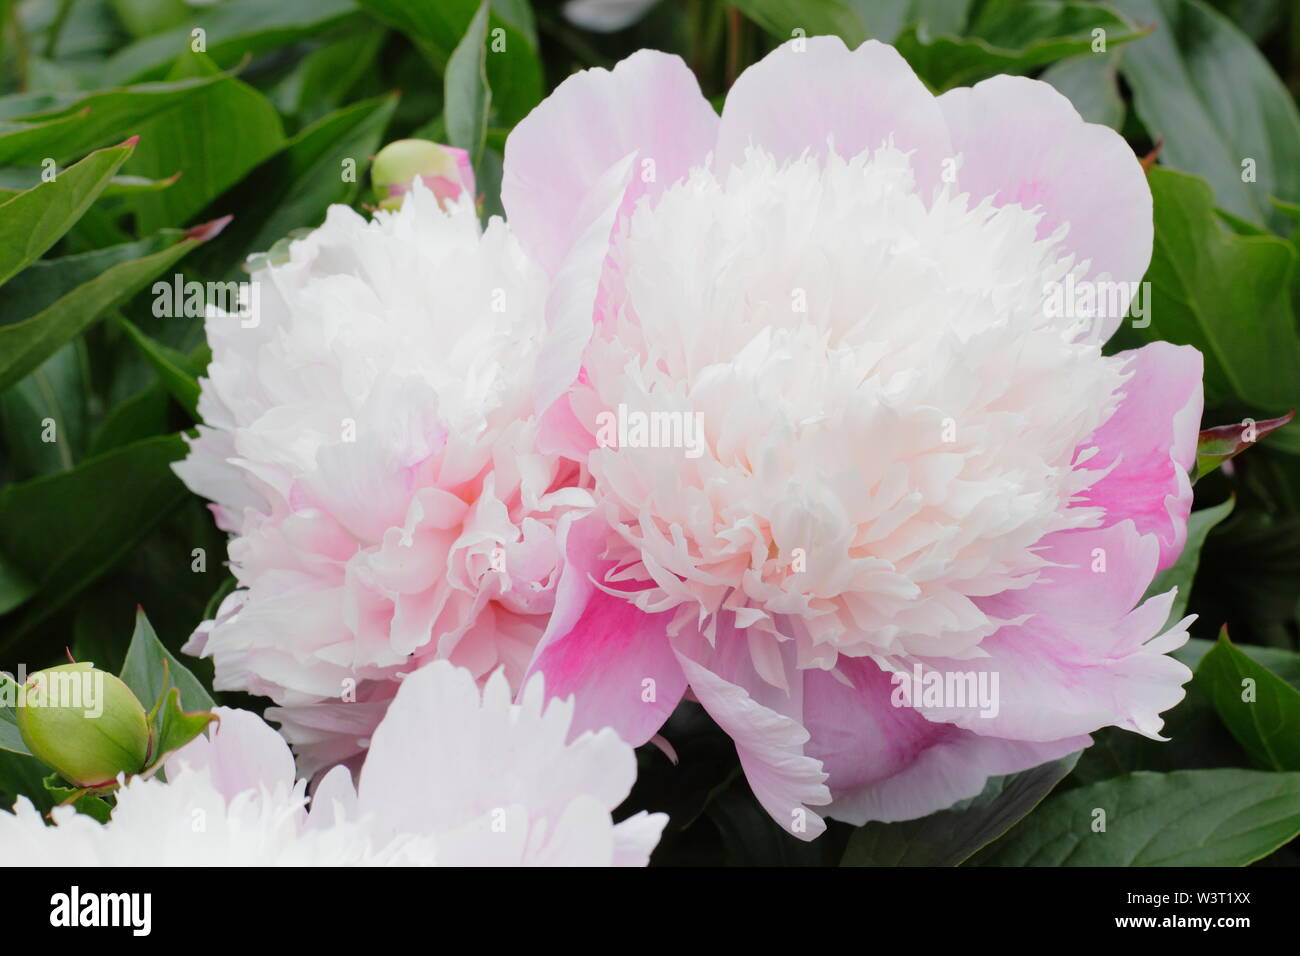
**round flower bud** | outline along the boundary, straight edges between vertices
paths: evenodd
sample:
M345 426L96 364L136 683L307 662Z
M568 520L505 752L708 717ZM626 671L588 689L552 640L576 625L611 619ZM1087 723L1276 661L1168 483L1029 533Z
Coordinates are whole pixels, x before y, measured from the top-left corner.
M145 710L130 689L118 677L95 669L91 663L70 663L37 672L27 677L17 711L17 723L23 740L32 753L74 785L88 787L109 784L121 773L135 774L143 769L150 749L150 734Z
M420 178L442 205L459 197L463 188L473 194L474 180L467 153L463 150L418 139L405 139L388 144L374 158L371 175L375 193L380 209L398 209L413 180Z

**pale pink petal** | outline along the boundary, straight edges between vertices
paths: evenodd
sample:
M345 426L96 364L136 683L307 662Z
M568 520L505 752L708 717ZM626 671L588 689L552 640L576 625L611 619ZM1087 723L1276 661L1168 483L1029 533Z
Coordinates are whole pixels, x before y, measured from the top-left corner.
M1086 747L1091 741L1085 736L1040 743L983 737L952 725L929 722L917 709L893 706L894 683L871 659L841 660L838 669L848 684L827 671L807 671L804 676L804 717L811 736L807 752L823 762L834 801L826 808L826 814L859 827L869 821L892 822L919 818L979 794L990 776L1018 772Z
M633 153L637 158L629 198L655 194L684 175L692 166L701 165L714 142L718 116L701 94L695 77L678 57L644 49L621 61L613 70L591 69L571 76L515 127L506 143L501 198L512 228L537 261L553 275L587 225L579 215L587 195L613 165Z
M336 700L302 706L268 707L265 712L266 719L280 725L281 732L292 745L297 756L299 771L308 777L342 762L354 762L365 753L372 735L384 716L399 685L393 682L363 682L358 689L358 699L350 702Z
M721 173L741 161L748 146L761 147L781 161L793 160L807 152L823 157L831 146L837 154L847 159L891 141L902 151L916 150L913 165L924 197L940 182L943 158L951 155L945 122L936 100L894 48L870 40L851 52L839 38L823 36L789 41L742 73L729 92L722 115L713 167Z
M997 713L989 716L979 706L926 708L929 719L953 723L982 735L1045 742L1090 733L1110 724L1160 740L1161 714L1181 701L1192 672L1168 653L1186 642L1189 617L1166 631L1165 624L1175 592L1154 596L1134 609L1155 573L1159 545L1153 535L1140 536L1131 520L1109 528L1057 533L1046 543L1042 554L1057 567L1046 568L1037 582L1025 591L1012 591L981 601L981 607L1002 620L1025 620L1004 626L979 645L988 656L967 660L915 658L925 669L947 674L998 676Z
M1115 282L1136 283L1142 279L1150 260L1153 239L1152 196L1139 161L1123 138L1109 127L1084 122L1069 100L1048 84L1024 78L999 75L971 87L950 90L937 99L950 130L952 150L962 158L956 176L958 191L968 193L976 201L992 195L997 205L1017 203L1027 208L1041 207L1044 215L1037 232L1045 238L1065 222L1069 227L1064 247L1092 263L1087 277L1094 280L1104 273ZM1101 341L1107 340L1124 318L1129 299L1125 292L1115 310L1105 313L1097 329Z
M639 867L648 865L650 855L659 842L663 830L669 819L666 814L641 811L615 825L613 832L614 836L614 853L613 866Z
M555 278L547 295L545 313L547 333L538 356L534 392L534 408L545 413L579 375L582 354L592 334L601 278L616 221L635 191L631 155L612 164L584 196L576 215L580 226L561 262L557 264Z
M1154 535L1160 540L1159 570L1172 565L1183 549L1193 497L1189 471L1194 465L1203 404L1203 356L1195 348L1158 342L1114 356L1131 376L1123 388L1124 399L1111 417L1084 445L1098 447L1098 453L1083 466L1091 470L1111 470L1081 496L1081 503L1105 508L1107 525L1131 519L1141 533Z
M346 766L336 765L322 777L312 793L310 809L306 825L306 829L326 829L342 821L357 819L357 795L351 772Z
M812 840L826 830L824 820L810 807L826 805L831 799L821 761L806 753L809 734L802 723L803 697L801 682L789 680L790 691L777 689L760 678L749 656L748 642L726 624L720 626L716 652L711 653L707 643L697 635L676 639L674 649L697 700L721 728L733 739L745 776L755 796L777 824L802 840ZM786 644L786 664L792 664L793 647Z
M293 788L296 777L293 756L281 736L252 712L218 706L213 710L220 722L168 757L165 762L165 770L169 780L189 770L208 770L213 785L228 801L242 792Z

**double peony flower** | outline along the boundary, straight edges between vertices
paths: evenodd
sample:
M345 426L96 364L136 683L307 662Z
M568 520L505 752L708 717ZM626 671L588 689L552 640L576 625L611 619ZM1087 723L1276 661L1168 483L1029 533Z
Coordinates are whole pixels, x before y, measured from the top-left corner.
M501 197L508 217L479 228L471 182L436 195L415 181L400 209L366 218L340 206L280 264L262 267L257 325L215 312L207 320L213 358L199 406L205 423L178 473L213 504L239 585L187 647L216 661L217 687L266 695L306 774L363 763L359 796L332 801L408 834L422 831L400 796L424 771L390 747L398 707L404 734L453 734L451 662L497 697L509 689L534 713L540 673L548 696L573 699L573 734L610 728L632 747L651 740L681 699L696 699L733 739L753 793L781 826L808 840L824 830L823 814L856 824L918 818L978 793L989 776L1016 772L1088 746L1090 733L1111 724L1155 738L1190 672L1167 654L1186 639L1185 623L1167 623L1173 593L1141 600L1155 575L1178 557L1185 540L1202 397L1200 354L1167 344L1102 355L1150 261L1152 202L1139 161L1114 131L1084 122L1066 99L1040 81L1002 77L933 97L892 47L817 38L789 42L739 77L718 117L679 58L651 52L569 78L509 136ZM1089 309L1048 308L1060 287L1098 290ZM996 700L906 692L928 686L996 688ZM628 771L625 754L611 761L603 820ZM344 769L326 773L316 795L348 791ZM510 751L521 763L545 759L525 742Z

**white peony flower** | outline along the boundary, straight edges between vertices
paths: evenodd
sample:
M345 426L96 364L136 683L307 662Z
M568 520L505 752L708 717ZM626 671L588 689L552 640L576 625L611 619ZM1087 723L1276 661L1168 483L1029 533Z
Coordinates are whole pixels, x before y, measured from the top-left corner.
M49 827L26 798L20 798L13 813L0 813L0 862L47 866L233 865L646 865L668 817L641 813L614 825L609 812L627 796L635 777L635 753L611 730L583 734L567 744L573 703L553 700L544 710L541 678L531 680L519 705L512 704L506 679L498 670L480 693L470 672L438 661L405 679L376 735L355 789L348 770L340 765L323 778L307 810L306 780L296 779L292 756L280 735L250 712L219 708L220 726L167 758L166 780L136 778L122 786L110 821L103 825L67 806L54 809Z
M240 585L185 649L216 660L216 686L269 696L284 707L272 712L311 771L350 757L361 751L395 691L396 676L434 658L449 659L481 678L499 667L516 689L551 608L557 569L556 531L575 507L590 506L590 495L574 486L579 468L536 453L532 401L533 375L548 283L498 219L481 232L470 194L441 202L417 181L400 210L367 220L344 206L332 207L322 228L290 245L288 261L255 271L258 307L252 319L211 311L206 327L213 357L198 406L205 423L177 472L193 490L210 498L220 527L231 532L230 563Z

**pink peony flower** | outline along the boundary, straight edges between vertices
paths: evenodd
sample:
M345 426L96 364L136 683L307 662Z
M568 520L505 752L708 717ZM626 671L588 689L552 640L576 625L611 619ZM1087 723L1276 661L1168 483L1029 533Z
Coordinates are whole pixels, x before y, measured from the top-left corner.
M359 754L391 699L399 676L432 659L448 659L482 679L499 667L516 690L551 609L558 572L557 531L592 499L575 485L579 468L534 448L533 371L542 330L546 280L498 219L481 232L470 191L440 200L417 180L398 212L379 211L372 222L343 206L332 207L322 227L290 245L288 261L254 272L257 309L245 317L212 310L206 324L213 357L198 405L205 424L177 472L192 490L212 499L219 526L232 533L230 560L239 585L185 649L216 660L216 687L270 696L281 707L272 711L310 772Z
M0 861L44 866L224 865L645 865L668 818L642 812L614 825L609 812L627 796L635 776L635 754L612 730L583 734L566 744L573 705L556 700L544 706L540 676L530 681L517 706L502 673L496 672L480 693L470 672L437 661L405 679L375 737L356 788L346 767L337 767L323 778L307 808L306 780L296 779L293 758L282 737L252 713L219 707L220 725L167 758L166 780L134 778L120 789L111 819L103 825L67 806L54 809L50 828L26 798L19 798L13 813L0 812Z
M740 76L718 118L679 59L650 51L569 78L510 135L502 192L513 234L570 295L550 299L534 404L544 412L540 444L589 468L597 506L590 516L560 530L567 557L552 618L531 664L554 694L577 696L576 728L614 726L631 745L648 741L683 696L692 695L732 737L755 795L777 822L806 839L825 828L817 810L855 824L918 818L980 792L987 777L1028 768L1087 746L1090 733L1111 724L1159 739L1162 712L1180 700L1190 672L1167 654L1185 641L1187 620L1166 628L1173 592L1140 602L1155 573L1173 562L1184 545L1202 390L1199 352L1162 343L1107 358L1100 347L1122 320L1151 257L1151 198L1140 164L1117 133L1083 121L1067 100L1044 83L1005 76L933 97L893 49L872 41L851 52L833 37L791 41Z

